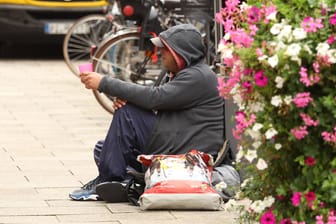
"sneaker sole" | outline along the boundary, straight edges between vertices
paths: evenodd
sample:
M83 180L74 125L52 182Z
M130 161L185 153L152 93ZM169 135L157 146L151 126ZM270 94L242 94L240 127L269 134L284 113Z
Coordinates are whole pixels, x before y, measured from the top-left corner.
M68 196L73 200L78 201L96 201L100 200L99 195L97 194L92 194L88 196L75 197L71 195Z
M128 202L128 198L127 193L125 190L125 187L119 182L103 182L105 183L101 183L96 186L96 192L100 198L107 202L112 203L124 202Z

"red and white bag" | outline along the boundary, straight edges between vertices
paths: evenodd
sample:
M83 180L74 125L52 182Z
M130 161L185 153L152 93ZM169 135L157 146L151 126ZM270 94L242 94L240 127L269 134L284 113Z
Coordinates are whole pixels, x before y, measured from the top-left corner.
M145 174L146 187L144 193L139 197L140 208L144 210L153 209L186 209L209 210L218 210L222 202L222 198L211 186L213 159L211 155L194 150L182 155L139 155L137 159L148 168Z

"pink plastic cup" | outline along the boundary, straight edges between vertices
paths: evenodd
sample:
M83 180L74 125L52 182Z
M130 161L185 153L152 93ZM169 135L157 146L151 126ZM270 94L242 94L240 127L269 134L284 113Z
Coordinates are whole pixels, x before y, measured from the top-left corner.
M93 70L93 64L91 63L86 63L78 65L78 68L80 73L85 72L92 72Z

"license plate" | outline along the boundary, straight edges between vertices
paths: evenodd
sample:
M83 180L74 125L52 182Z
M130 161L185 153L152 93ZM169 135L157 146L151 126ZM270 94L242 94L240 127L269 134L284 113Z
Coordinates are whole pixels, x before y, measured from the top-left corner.
M74 24L70 22L49 22L44 24L44 32L47 34L66 34L71 26ZM89 33L89 28L87 24L83 24L79 26L78 26L74 32L72 33L81 34L85 34Z

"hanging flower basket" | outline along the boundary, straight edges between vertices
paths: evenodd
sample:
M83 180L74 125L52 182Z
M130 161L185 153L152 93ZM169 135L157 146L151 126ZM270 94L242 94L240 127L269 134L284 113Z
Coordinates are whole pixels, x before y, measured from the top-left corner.
M236 125L232 131L234 136L239 142L238 146L237 165L244 159L251 162L247 168L248 176L239 195L249 200L248 206L241 208L241 223L301 223L336 224L336 218L336 21L336 4L334 0L260 1L248 1L240 4L238 0L226 0L226 6L216 16L216 21L224 26L225 35L218 48L222 56L223 73L219 79L219 93L225 98L232 98L238 109L235 118Z

